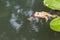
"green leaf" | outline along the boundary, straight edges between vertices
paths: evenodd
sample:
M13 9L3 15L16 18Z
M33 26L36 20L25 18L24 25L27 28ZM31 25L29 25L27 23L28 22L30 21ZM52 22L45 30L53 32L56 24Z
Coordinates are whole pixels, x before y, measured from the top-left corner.
M50 28L55 31L60 32L60 17L53 19L50 23Z
M46 6L54 10L60 10L60 0L44 0L43 2L45 6Z

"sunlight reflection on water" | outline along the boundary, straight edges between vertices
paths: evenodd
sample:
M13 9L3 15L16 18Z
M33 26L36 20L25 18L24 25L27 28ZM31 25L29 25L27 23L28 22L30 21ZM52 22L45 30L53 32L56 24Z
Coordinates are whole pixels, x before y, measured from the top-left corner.
M32 7L34 4L35 0L28 0L27 2L27 6L28 6Z
M29 10L24 11L24 13L25 15L30 17L33 13L33 10L31 9Z
M6 7L9 7L10 5L10 4L9 0L7 0L6 3Z
M36 30L34 31L37 32L39 31L37 27L38 26L32 25L32 30Z
M23 11L22 7L20 10L19 6L15 6L16 10L17 8L17 12L18 14L16 16L15 13L12 13L11 15L10 24L16 29L17 33L23 24L22 20L20 24L16 22L18 19L18 17L19 13L24 13L26 15L24 16L29 16L29 17L33 14L33 10L31 10L31 9L27 11L27 10L23 12ZM35 27L35 23L33 24L32 25L32 30L36 30L34 31L38 32L38 29L36 25ZM39 21L37 18L37 23ZM35 20L35 19L34 18L34 20Z
M22 21L21 24L19 24L15 21L17 20L17 15L16 17L14 13L13 12L12 17L10 20L11 25L15 28L16 28L17 33L19 30L20 27L21 29Z

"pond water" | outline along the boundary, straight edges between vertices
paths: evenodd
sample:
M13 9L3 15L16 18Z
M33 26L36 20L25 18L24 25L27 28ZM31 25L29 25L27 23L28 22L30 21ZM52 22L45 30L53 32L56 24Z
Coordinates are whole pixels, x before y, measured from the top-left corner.
M39 11L44 11L48 12L52 14L56 14L60 15L59 12L56 12L51 9L50 9L43 5L43 0L0 0L0 40L60 40L60 33L58 32L56 32L50 29L50 25L49 25L51 20L53 19L49 17L49 21L46 23L44 19L40 19L40 20L36 22L37 21L31 21L31 22L26 19L29 18L34 12Z

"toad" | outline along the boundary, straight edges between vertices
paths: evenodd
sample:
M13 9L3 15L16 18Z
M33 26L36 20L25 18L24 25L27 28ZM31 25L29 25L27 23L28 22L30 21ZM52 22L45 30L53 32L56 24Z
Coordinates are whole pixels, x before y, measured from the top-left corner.
M27 19L31 21L33 18L39 19L40 18L44 18L46 21L47 23L48 19L48 16L52 18L54 18L58 17L58 15L54 15L50 14L47 12L41 11L43 12L36 12L33 14L34 15Z

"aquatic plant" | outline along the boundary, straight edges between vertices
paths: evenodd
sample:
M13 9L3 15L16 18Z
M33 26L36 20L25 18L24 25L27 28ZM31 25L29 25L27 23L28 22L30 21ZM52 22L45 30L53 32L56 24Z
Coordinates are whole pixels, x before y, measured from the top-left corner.
M60 0L44 0L43 2L45 6L46 6L54 10L60 10Z
M55 31L60 32L60 17L53 19L50 23L50 28Z

